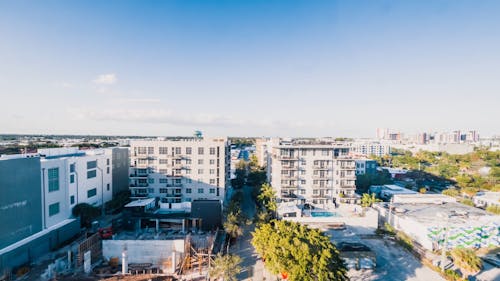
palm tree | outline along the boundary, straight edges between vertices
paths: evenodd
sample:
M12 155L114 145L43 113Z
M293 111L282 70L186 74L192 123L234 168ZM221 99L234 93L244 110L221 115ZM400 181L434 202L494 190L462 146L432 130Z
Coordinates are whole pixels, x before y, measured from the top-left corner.
M241 264L241 259L239 256L230 254L222 255L219 253L216 257L214 261L213 266L210 268L209 273L211 278L215 278L217 280L221 279L225 281L237 281L236 276L240 273L241 269L240 262Z

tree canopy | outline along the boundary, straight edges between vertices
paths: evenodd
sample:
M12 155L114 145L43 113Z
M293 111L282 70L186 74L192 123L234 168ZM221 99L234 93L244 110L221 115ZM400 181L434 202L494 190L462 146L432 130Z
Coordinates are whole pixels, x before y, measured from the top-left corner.
M282 273L286 273L290 281L304 281L315 280L319 281L336 280L348 280L346 273L346 268L336 248L326 235L322 233L317 229L312 229L298 223L279 220L274 220L269 223L262 224L257 228L253 234L252 244L255 248L258 254L263 258L266 267L274 274Z
M224 255L218 254L214 261L213 267L210 268L209 272L211 278L219 279L221 278L226 281L237 281L236 276L240 273L241 269L240 262L241 264L241 259L239 256L230 254Z

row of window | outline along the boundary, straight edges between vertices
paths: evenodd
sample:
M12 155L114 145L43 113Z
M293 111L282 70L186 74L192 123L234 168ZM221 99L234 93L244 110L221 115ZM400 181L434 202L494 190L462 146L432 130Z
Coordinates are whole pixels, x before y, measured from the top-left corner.
M328 149L324 148L326 149L281 149L280 151L280 155L283 156L288 156L292 157L299 154L295 154L295 151L300 151L300 155L303 156L307 156L307 155L312 153L312 156L320 155L323 156L328 156L332 155L337 156L342 155L346 155L350 152L348 148L334 149Z
M158 183L163 184L168 184L168 179L166 178L160 178L159 180L158 178ZM173 179L171 182L174 184L182 184L182 179ZM148 178L147 183L149 184L153 184L156 182L154 178ZM209 179L209 184L216 184L216 179ZM185 182L189 184L192 183L192 179L191 178L187 178L186 180L185 178ZM137 180L138 183L146 183L146 181L142 179ZM203 181L202 179L198 179L198 183L202 183Z
M136 150L137 154L155 154L155 147L136 147ZM182 154L182 147L173 147L172 149L171 147L172 154L176 154L177 155ZM167 148L169 147L159 147L158 149L158 153L161 154L168 154L169 149ZM209 150L209 154L211 155L215 155L217 150L216 147L210 147ZM184 151L185 151L185 154L190 155L192 154L192 147L186 147ZM199 156L200 155L204 155L204 147L198 147L197 151Z

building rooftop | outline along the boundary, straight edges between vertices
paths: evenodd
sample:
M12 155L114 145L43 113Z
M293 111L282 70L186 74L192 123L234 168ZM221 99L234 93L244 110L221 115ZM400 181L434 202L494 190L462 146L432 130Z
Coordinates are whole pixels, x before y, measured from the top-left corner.
M148 198L144 199L141 199L133 201L125 205L125 207L142 207L147 206L155 202L156 199L154 198Z
M397 215L407 217L429 227L442 224L443 225L447 224L452 227L471 226L478 226L493 222L500 225L500 216L495 216L490 214L483 210L477 208L454 202L446 202L441 204L425 203L426 204L402 203L396 203L392 204ZM383 205L388 208L388 203L377 203Z

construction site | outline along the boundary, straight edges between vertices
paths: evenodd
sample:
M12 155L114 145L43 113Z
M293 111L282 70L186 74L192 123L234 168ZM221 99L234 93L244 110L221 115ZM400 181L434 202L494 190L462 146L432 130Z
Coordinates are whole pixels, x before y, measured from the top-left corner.
M181 213L160 213L130 212L126 211L112 221L111 225L94 231L88 230L72 242L40 259L36 262L19 269L17 274L9 276L5 280L151 280L208 280L208 271L216 255L224 249L227 242L226 232L219 230L219 223L211 223L209 219L199 216L195 217ZM215 221L219 222L220 218L218 213ZM216 212L209 212L212 216Z

